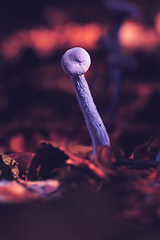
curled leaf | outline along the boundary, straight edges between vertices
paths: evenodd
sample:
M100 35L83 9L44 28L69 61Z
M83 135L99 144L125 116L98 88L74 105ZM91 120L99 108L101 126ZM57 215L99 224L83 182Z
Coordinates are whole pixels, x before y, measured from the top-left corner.
M41 142L41 146L38 150L37 148L36 154L33 158L30 166L28 175L28 179L33 181L39 179L45 179L47 178L49 173L54 169L56 169L60 167L65 161L68 157L61 149L53 147L52 145L44 142L42 144Z
M148 160L153 160L153 155L150 148L149 149L149 144L153 141L154 137L151 137L149 141L149 142L144 145L137 147L134 151L130 157L130 159L138 159L145 160L150 161Z

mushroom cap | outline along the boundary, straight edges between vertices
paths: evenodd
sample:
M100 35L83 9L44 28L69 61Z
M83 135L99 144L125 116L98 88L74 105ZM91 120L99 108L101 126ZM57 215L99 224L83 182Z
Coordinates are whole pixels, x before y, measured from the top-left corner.
M69 75L72 76L77 75L81 75L85 73L88 70L91 63L90 55L89 55L87 51L80 47L74 47L74 48L67 50L62 57L61 61L61 65L64 71L65 72Z

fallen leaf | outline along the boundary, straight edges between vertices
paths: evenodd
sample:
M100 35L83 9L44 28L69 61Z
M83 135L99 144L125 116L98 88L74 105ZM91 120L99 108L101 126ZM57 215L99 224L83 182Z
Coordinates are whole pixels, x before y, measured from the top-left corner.
M25 152L16 152L18 153L14 153L8 154L9 157L14 158L14 160L18 163L19 173L19 177L24 178L24 179L27 178L28 171L29 169L33 158L36 154L37 153Z
M12 158L9 156L2 153L0 153L0 179L4 179L8 180L17 179L19 176L19 171L17 162Z
M41 147L38 149L37 150L35 155L32 160L29 170L28 175L28 179L33 181L39 179L46 179L49 173L54 169L58 168L68 159L68 155L65 154L61 149L53 147L52 145L44 142L42 144L41 142Z
M148 160L153 160L153 155L150 148L148 147L151 142L152 142L154 138L152 136L147 144L146 142L146 144L136 148L130 157L130 159L138 159L145 160L150 161Z

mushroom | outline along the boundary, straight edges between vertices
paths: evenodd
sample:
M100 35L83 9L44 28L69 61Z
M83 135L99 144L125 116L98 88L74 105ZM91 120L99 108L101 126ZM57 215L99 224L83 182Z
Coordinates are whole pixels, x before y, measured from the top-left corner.
M156 157L156 161L159 161L160 163L160 151L159 149L157 156Z
M110 147L110 142L108 134L101 118L94 103L89 87L85 78L84 74L88 69L90 65L91 62L90 57L87 51L80 47L75 47L71 49L70 49L63 54L61 61L61 65L64 71L65 72L69 75L73 84L79 104L83 113L87 126L91 137L93 146L93 155L97 154L96 153L96 150L98 146L106 146Z
M120 32L122 25L128 17L129 18L140 19L142 14L141 10L135 3L129 2L125 0L106 0L104 3L106 8L112 14L113 18L112 26L110 34L108 36L104 36L100 37L99 42L107 51L108 76L107 79L105 88L107 88L112 82L114 85L114 89L112 101L106 117L107 121L113 118L117 111L119 103L121 91L123 80L123 74L124 70L132 70L136 69L137 65L137 63L134 58L125 53L124 52L121 45L120 36Z

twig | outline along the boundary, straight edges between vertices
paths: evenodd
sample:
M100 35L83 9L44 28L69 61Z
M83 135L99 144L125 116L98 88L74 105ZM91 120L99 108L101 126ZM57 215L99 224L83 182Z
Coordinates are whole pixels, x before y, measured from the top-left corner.
M159 166L160 166L160 162L158 161L153 161L141 160L123 159L117 159L117 161L116 165L119 165L117 166L121 165L130 166L136 168L142 169L155 168Z

